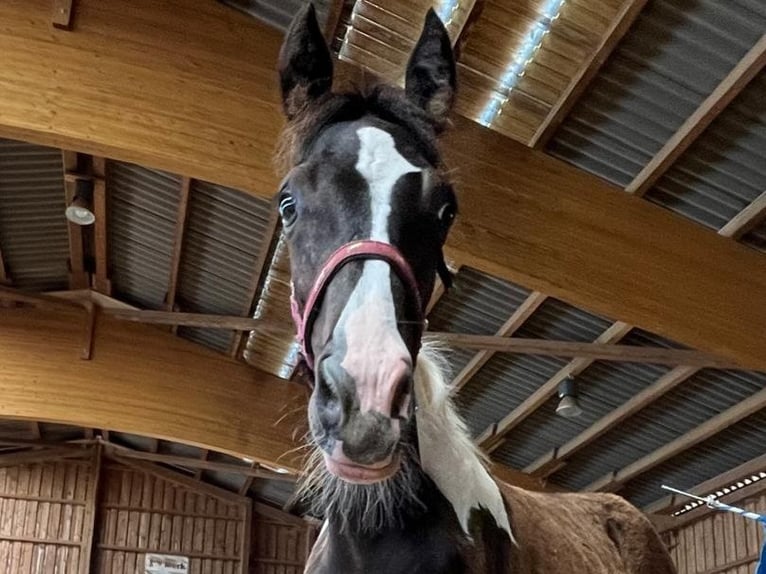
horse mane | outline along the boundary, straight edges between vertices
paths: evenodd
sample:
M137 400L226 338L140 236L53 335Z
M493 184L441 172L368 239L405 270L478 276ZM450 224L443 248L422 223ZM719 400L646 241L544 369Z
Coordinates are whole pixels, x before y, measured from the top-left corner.
M440 167L440 156L436 142L438 134L444 129L445 125L433 116L417 106L406 97L404 90L395 86L365 80L365 83L339 93L328 93L315 100L302 99L308 101L284 127L279 138L274 161L279 174L284 175L294 166L304 161L314 142L326 127L342 122L358 120L366 115L372 115L390 123L403 127L416 138L420 150L428 162L434 166Z
M419 355L414 375L414 382L417 410L415 415L419 447L417 451L411 438L402 437L402 467L395 476L381 483L369 485L358 485L346 483L329 473L325 466L321 449L315 446L309 458L305 475L296 496L308 502L311 514L333 518L341 530L375 532L387 527L399 527L409 517L426 509L418 494L425 475L431 480L453 506L463 529L467 533L472 510L483 508L492 514L497 524L511 535L507 512L500 492L487 469L487 459L474 443L453 402L449 373L450 369L443 348L435 342L425 341Z

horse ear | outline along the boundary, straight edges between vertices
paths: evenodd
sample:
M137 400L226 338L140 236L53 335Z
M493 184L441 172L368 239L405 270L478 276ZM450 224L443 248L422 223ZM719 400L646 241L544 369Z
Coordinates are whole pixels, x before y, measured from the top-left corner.
M406 70L405 91L408 98L431 114L441 123L445 122L452 106L456 85L456 77L455 62L450 40L443 23L433 9L429 9L421 35L410 57Z
M332 84L333 64L330 52L320 29L313 4L309 3L296 14L288 30L280 51L278 65L284 111L290 120L305 106L330 90Z

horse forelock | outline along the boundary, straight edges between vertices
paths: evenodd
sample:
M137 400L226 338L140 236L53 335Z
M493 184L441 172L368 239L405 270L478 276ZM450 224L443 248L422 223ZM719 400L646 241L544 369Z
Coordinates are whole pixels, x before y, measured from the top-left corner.
M368 114L404 128L417 140L419 150L430 164L436 167L441 167L436 141L438 132L442 129L440 124L430 115L408 100L400 88L382 84L375 84L340 93L329 93L305 105L283 129L278 142L275 158L276 167L282 175L286 174L291 168L305 160L314 143L325 128L341 122L357 120Z

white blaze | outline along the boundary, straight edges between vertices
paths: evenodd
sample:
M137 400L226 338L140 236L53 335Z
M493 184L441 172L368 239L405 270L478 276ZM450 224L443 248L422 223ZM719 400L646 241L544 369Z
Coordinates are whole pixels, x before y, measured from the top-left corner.
M396 314L390 280L391 267L387 262L376 260L366 260L363 265L362 273L334 329L334 338L345 337L347 353L341 366L357 381L357 390L361 411L383 410L391 389L385 384L390 382L393 367L391 357L399 357L408 360L409 353L399 333L396 321ZM384 130L373 127L363 127L356 130L360 144L356 169L364 178L368 185L371 218L369 239L390 244L388 227L392 206L393 191L397 181L404 175L422 170L409 162L397 151L393 137Z

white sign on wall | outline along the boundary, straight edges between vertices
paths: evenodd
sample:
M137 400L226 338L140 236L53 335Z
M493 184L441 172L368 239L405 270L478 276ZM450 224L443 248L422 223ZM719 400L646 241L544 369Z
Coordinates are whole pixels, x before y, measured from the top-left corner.
M170 555L154 554L146 554L145 559L145 574L188 574L189 568L189 561L188 557Z

